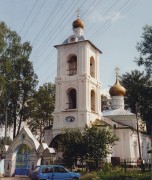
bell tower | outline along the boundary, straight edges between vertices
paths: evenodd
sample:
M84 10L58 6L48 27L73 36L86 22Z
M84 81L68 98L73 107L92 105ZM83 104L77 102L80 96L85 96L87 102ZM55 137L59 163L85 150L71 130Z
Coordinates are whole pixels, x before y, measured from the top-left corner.
M76 20L72 23L73 29L73 35L69 36L62 44L54 46L57 50L57 75L55 80L56 86L56 90L55 109L54 113L53 134L53 139L57 135L62 133L64 129L77 128L83 130L84 127L97 119L101 119L101 99L100 90L101 86L100 79L100 67L99 56L101 52L94 44L84 38L84 24L78 15Z

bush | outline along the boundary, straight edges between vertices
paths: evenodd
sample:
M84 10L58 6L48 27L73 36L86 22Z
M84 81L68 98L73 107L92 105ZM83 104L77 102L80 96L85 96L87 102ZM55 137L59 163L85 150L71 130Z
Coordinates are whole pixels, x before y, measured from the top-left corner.
M80 180L96 180L97 176L97 174L95 173L88 173L86 174L81 177L80 176Z
M114 167L110 164L106 163L102 170L99 172L98 173L98 177L102 180L151 180L150 176L151 178L150 172L148 173L142 173L134 171L130 171L130 172L128 171L126 172L121 169L123 168L118 167Z
M123 171L123 169L119 167L114 167L110 164L106 163L102 169L103 170L101 170L97 172L88 173L84 175L79 179L84 180L151 180L151 172L147 172L143 173L135 171L126 171L128 172Z
M113 169L112 164L108 163L105 163L105 164L102 169L103 172L106 173L112 172Z
M151 180L150 173L144 173L140 174L139 172L125 172L118 168L116 169L113 170L113 171L105 173L101 171L101 172L98 173L98 177L99 176L101 180Z

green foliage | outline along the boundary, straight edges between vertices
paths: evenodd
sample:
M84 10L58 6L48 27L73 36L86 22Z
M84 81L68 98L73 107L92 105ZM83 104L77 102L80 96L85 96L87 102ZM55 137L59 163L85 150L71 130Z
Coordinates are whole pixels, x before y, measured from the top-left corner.
M53 116L52 114L54 110L55 100L55 84L49 83L48 83L41 86L39 88L37 92L36 90L33 96L28 102L27 104L30 112L30 117L33 119L29 121L28 124L29 125L31 130L35 135L40 134L40 142L42 139L43 135L44 127L48 127L52 126L53 122Z
M144 121L146 121L148 126L148 132L150 132L152 111L152 105L151 107L152 101L152 80L146 75L143 74L145 73L135 70L133 71L130 72L132 73L126 73L122 75L122 79L121 82L122 84L127 90L125 102L126 103L126 107L129 107L133 113L136 113L136 106L135 108L136 102L138 107L138 112Z
M117 167L112 167L112 165L107 163L106 163L102 170L98 172L97 171L97 175L100 179L105 180L123 180L121 179L130 180L128 179L135 180L150 180L150 173L143 173L136 171L128 171L126 172L121 169L123 168Z
M87 173L83 175L82 175L80 179L85 180L150 180L151 178L151 172L142 173L137 171L129 171L125 172L119 167L112 167L112 165L107 163L105 163L104 168L99 171L88 173Z
M81 160L87 162L88 168L90 169L89 167L93 167L95 164L95 169L98 168L99 165L101 161L101 159L107 156L107 154L111 153L111 148L109 147L113 145L113 143L118 139L109 131L111 130L101 129L94 126L90 126L92 127L86 127L82 134L78 129L70 130L66 130L62 140L61 142L64 150L64 159L66 163L67 164L71 166L76 162L77 158L81 158Z
M143 33L141 37L142 38L141 42L138 42L137 45L137 49L140 54L140 57L136 59L136 61L139 66L143 65L144 66L146 71L149 76L152 76L152 26L150 26L146 25L143 29Z
M83 133L83 138L85 143L86 142L88 158L92 157L95 161L101 160L101 158L108 156L106 155L111 153L111 149L109 147L110 144L112 146L113 144L117 139L112 133L110 130L103 128L105 129L101 129L94 126L91 127L86 127Z
M101 111L108 110L110 108L111 104L111 103L107 96L103 95L101 95Z
M136 102L138 107L138 111L143 119L145 122L146 120L148 133L150 133L151 129L150 128L152 125L151 116L152 118L152 78L151 80L152 72L152 26L146 25L143 29L143 33L141 37L141 41L137 43L137 50L140 54L138 59L137 57L135 61L136 62L138 66L144 66L145 70L147 74L145 76L144 72L140 72L136 70L131 72L132 73L127 73L122 76L122 85L127 89L126 100L126 105L132 109L130 110L134 113L136 112L135 107Z
M96 180L97 176L97 174L93 172L89 173L88 173L80 177L80 180Z
M0 123L4 125L4 119L6 107L7 107L8 115L8 125L11 126L13 125L13 139L19 133L22 121L26 121L27 120L29 116L29 112L27 111L27 107L26 105L28 100L32 95L34 91L37 84L37 77L35 73L34 72L32 64L29 60L29 57L31 53L32 49L28 41L23 43L22 44L20 36L14 31L12 31L8 28L4 22L0 22L0 83L2 84L3 92L3 93L0 99ZM18 129L15 128L18 127Z
M102 169L103 172L106 173L112 172L113 168L112 164L110 163L105 163Z
M150 180L151 178L150 173L147 173L141 174L137 172L131 172L125 173L122 171L117 171L119 172L115 171L110 172L112 173L107 173L105 174L101 172L99 173L98 174L99 179L104 180L123 180L121 179L130 180Z
M58 142L62 144L64 151L63 158L64 156L64 162L70 167L72 167L73 164L76 163L78 157L82 157L84 156L86 152L85 151L85 142L84 144L82 137L83 139L81 132L77 129L72 129L74 130L67 129L66 131L65 129L65 134L64 134L61 142Z
M109 163L105 163L102 169L98 171L84 174L85 175L82 175L80 179L83 180L150 180L151 178L151 172L148 172L142 173L138 171L123 171L123 169L119 167L114 167Z
M4 137L0 137L0 150L2 150L4 145L5 145L5 138ZM6 142L7 145L10 145L12 143L12 139L9 137L7 137Z

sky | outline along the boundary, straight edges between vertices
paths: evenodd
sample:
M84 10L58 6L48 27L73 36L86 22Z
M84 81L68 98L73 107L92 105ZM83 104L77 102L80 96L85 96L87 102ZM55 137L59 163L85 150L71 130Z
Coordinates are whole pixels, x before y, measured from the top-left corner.
M102 51L100 58L100 72L101 76L102 90L109 89L110 86L114 85L115 81L115 67L120 67L119 75L121 75L136 69L141 70L134 61L135 57L139 57L139 53L136 49L137 42L141 41L142 32L145 25L152 25L152 0L0 0L0 21L4 21L10 29L17 32L21 36L22 42L29 41L33 48L32 52L30 56L30 60L33 64L34 71L38 76L39 83L38 87L48 82L55 82L57 67L57 50L53 47L60 44L71 35L73 34L72 25L73 21L77 19L77 10L80 9L80 17L84 22L84 34L85 38L91 41L96 47Z

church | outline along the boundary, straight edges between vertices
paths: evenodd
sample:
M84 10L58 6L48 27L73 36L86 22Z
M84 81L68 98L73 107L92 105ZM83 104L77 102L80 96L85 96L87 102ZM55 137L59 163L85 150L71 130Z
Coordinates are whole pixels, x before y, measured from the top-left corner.
M150 158L148 152L151 148L151 141L149 136L145 133L145 126L140 118L139 120L134 114L124 108L124 99L126 91L125 88L120 85L117 72L116 75L116 81L109 91L111 98L111 109L101 112L101 93L100 70L100 55L102 52L90 41L84 38L84 25L78 14L76 21L75 19L72 25L73 29L73 35L70 36L61 44L53 46L57 49L57 74L55 79L56 91L54 117L54 123L52 128L46 127L44 137L44 143L39 143L37 139L33 135L28 127L24 126L17 137L15 138L10 146L5 145L0 155L0 174L3 174L7 176L27 175L32 172L36 165L45 164L51 164L57 162L59 163L62 158L62 152L60 147L53 148L52 145L56 138L63 134L65 129L73 129L78 128L81 132L87 124L89 127L91 123L105 124L107 126L111 127L113 132L119 139L112 148L112 153L104 160L110 163L112 158L118 158L122 161L127 160L136 161L141 156L145 162L149 162ZM140 128L140 124L144 128Z

